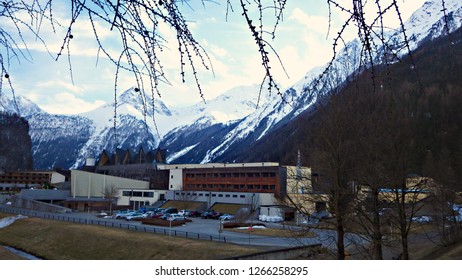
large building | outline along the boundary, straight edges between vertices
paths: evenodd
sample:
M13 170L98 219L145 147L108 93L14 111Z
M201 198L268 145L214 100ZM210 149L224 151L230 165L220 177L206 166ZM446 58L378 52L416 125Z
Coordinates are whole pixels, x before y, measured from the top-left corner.
M206 209L220 203L239 204L243 207L250 205L257 207L264 205L279 205L288 193L298 193L310 187L310 180L302 180L310 177L310 169L305 167L283 166L273 162L262 162L258 163L220 163L171 165L167 164L156 164L147 169L138 164L125 166L135 169L141 167L138 171L149 170L151 175L146 177L142 180L131 179L126 176L114 176L100 173L72 170L72 185L71 196L76 201L90 201L103 198L104 190L108 188L117 189L115 201L118 206L124 206L136 208L147 205L152 205L159 200L188 201L201 202ZM165 182L160 186L152 185L151 176L165 178L167 182L165 187Z
M246 205L253 204L258 207L262 205L280 205L288 193L300 193L311 188L310 168L305 167L287 166L282 166L278 163L272 162L260 162L258 163L219 163L197 164L163 165L158 165L158 169L163 169L170 170L169 185L170 192L167 193L167 199L178 200L185 200L183 199L206 202L208 208L218 203L229 203Z
M23 189L40 187L46 184L56 185L56 184L65 182L68 178L62 172L54 171L15 171L11 172L0 172L0 191L10 191Z
M88 207L99 208L110 203L120 206L125 206L137 209L146 205L151 205L160 200L165 199L167 190L151 189L149 181L137 180L78 170L71 170L71 192L70 197L66 203L66 207L76 210L87 210Z

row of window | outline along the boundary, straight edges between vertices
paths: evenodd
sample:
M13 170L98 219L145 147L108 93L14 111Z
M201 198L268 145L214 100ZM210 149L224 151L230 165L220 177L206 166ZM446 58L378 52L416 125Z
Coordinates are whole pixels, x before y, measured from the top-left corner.
M140 191L123 191L122 194L122 196L131 197L154 197L154 192L144 191L146 192Z
M274 190L276 189L276 185L256 185L250 184L246 185L242 184L233 184L235 185L227 184L187 184L186 187L188 189L210 189L231 190L262 190L260 189L267 190Z
M245 198L245 195L227 194L218 194L200 193L187 193L188 196L203 196L207 197L212 196L210 197L215 197L238 198ZM178 192L174 193L177 195L180 195L180 193ZM185 193L181 193L181 195L185 195Z
M0 180L0 183L5 184L25 184L36 185L34 184L40 185L50 181L44 180L39 180L35 181L29 180Z
M227 173L224 172L220 173L186 173L186 178L241 178L248 177L246 178L262 177L266 178L267 177L272 177L272 178L276 177L276 173L274 172L231 172Z

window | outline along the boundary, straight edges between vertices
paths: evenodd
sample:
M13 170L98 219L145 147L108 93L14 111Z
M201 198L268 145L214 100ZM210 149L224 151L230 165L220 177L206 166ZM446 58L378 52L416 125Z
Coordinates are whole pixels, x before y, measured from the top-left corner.
M223 197L223 194L219 194L218 197Z
M212 194L212 197L216 197L216 194Z
M152 197L150 198L154 197L154 192L144 192L144 197Z
M171 179L173 179L173 175L171 175Z
M253 189L255 187L252 185L247 185L247 189Z
M143 192L139 191L133 191L133 196L136 197L142 197L143 196Z
M267 190L268 189L268 185L263 185L262 189Z
M245 195L240 195L240 198L245 198Z
M276 185L275 187L275 185L270 185L270 189L273 190L275 190Z
M237 198L237 195L233 195L233 198Z
M131 193L133 192L129 191L123 191L122 194L122 196L131 196Z

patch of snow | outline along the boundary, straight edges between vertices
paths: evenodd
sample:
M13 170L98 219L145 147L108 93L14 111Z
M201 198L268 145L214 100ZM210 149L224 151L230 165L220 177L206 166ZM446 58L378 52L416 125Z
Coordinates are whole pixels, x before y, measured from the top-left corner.
M195 148L199 143L197 143L197 144L189 146L178 152L171 155L167 157L167 162L170 162L184 155L190 151L191 150Z
M12 216L1 219L0 220L0 228L4 228L10 225L16 221L17 220L25 218L29 218L27 216L19 215L15 216Z

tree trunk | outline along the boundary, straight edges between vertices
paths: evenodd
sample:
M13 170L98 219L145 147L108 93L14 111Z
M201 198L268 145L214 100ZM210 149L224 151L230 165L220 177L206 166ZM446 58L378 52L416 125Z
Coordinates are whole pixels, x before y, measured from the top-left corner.
M343 221L342 217L338 217L340 218L337 218L337 259L340 260L344 260L346 255L345 253L345 249L344 240L345 230L343 225Z
M373 241L373 247L372 258L376 260L382 260L383 258L382 243L382 236L380 220L380 213L379 200L378 198L379 192L377 188L374 188L373 191L373 238L372 243Z

